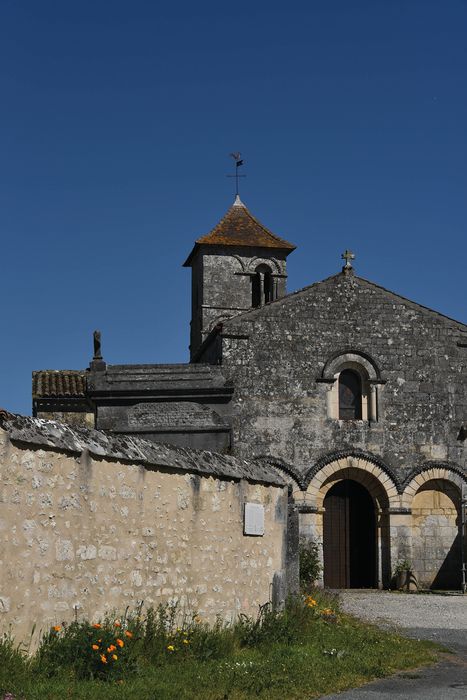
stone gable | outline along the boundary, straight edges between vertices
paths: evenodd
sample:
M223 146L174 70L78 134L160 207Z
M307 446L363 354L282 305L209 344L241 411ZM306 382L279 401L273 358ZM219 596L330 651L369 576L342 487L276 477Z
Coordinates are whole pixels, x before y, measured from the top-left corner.
M467 415L467 354L464 344L467 337L467 326L407 300L372 283L352 275L339 274L261 308L240 315L223 323L221 353L224 375L235 384L233 415L233 443L238 454L270 455L305 471L331 450L358 449L380 456L402 478L428 460L446 461L466 469L465 443L457 438ZM327 416L326 395L330 387L322 373L327 363L340 354L348 356L354 353L371 360L381 373L377 390L377 420L341 421Z

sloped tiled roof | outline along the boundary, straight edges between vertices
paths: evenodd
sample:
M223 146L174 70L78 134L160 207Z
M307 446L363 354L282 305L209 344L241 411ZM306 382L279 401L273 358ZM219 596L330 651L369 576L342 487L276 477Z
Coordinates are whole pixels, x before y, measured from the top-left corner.
M207 234L197 239L193 251L183 265L188 266L192 257L199 245L207 245L240 246L270 248L292 252L295 248L294 245L274 234L256 219L237 196L234 203L216 226Z
M86 372L83 370L42 370L40 371L34 371L32 377L33 389L32 387L33 398L60 397L84 397L86 392Z

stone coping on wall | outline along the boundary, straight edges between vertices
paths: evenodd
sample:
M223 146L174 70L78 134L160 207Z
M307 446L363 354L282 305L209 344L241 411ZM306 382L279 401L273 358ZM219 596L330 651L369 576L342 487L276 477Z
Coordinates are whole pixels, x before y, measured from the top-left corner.
M11 441L42 448L48 448L73 454L89 453L93 457L142 465L147 468L161 468L199 474L204 476L240 480L279 486L285 486L286 482L273 468L229 455L203 450L183 448L161 443L155 443L139 438L126 435L116 435L108 432L77 426L73 427L56 421L0 412L0 424L8 434Z

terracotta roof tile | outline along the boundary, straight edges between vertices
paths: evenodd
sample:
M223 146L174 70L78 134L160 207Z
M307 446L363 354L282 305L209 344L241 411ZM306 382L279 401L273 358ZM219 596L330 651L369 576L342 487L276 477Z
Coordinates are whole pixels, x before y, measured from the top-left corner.
M185 266L189 264L192 256L199 245L226 245L271 248L282 250L291 251L295 249L294 245L274 234L255 218L237 196L234 203L216 226L207 234L197 239L195 247L185 263Z
M56 397L84 397L86 393L86 372L82 370L42 370L33 372L32 378L33 386L33 398Z

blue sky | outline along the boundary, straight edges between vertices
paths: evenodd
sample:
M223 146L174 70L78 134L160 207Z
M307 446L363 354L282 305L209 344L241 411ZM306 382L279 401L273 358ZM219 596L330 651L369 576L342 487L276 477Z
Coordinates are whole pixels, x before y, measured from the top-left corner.
M467 262L467 0L361 0L200 2L0 0L0 228L2 259L0 406L25 414L31 411L30 371L43 368L85 368L91 358L93 329L102 330L104 358L110 363L187 361L189 325L189 271L181 267L196 237L208 232L234 200L229 152L240 149L245 159L242 199L264 224L299 247L289 258L289 291L338 272L345 247L355 250L357 274L467 323L465 269Z

